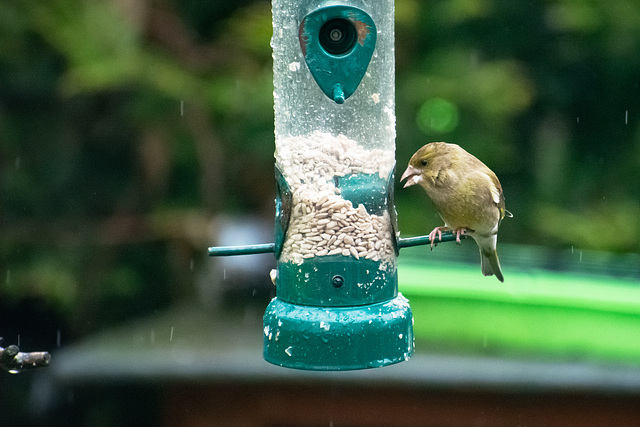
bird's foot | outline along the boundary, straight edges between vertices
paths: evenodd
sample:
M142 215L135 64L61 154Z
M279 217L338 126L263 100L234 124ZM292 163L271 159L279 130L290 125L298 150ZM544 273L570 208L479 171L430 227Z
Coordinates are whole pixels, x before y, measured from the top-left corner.
M431 249L432 250L437 244L435 241L436 237L436 235L441 242L442 238L442 232L445 231L449 230L449 228L445 226L441 226L433 229L429 234L430 243Z
M465 228L460 228L456 230L455 229L456 237L456 242L457 244L461 244L461 236L465 236L467 231L467 229Z

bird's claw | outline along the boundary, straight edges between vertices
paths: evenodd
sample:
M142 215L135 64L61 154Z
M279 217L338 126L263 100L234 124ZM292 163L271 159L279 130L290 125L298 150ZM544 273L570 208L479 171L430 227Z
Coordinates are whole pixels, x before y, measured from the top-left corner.
M447 228L445 227L436 227L429 233L430 245L432 251L434 247L438 245L435 241L436 235L441 242L442 240L442 230Z
M441 226L433 229L429 234L430 243L431 251L436 245L437 247L438 242L436 242L436 236L439 242L443 241L442 240L442 235L443 231L449 231L450 229L445 226ZM455 230L456 240L456 244L461 244L461 237L466 236L467 230L466 228L460 228Z

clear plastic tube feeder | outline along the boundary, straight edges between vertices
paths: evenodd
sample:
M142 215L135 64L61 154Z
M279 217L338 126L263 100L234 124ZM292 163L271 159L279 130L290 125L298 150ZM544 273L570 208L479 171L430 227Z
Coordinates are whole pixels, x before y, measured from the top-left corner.
M315 370L341 370L377 367L408 360L414 349L412 314L407 300L398 292L397 279L398 238L394 203L395 135L394 62L394 0L331 1L273 0L273 37L276 180L277 184L275 244L254 250L273 250L277 259L277 270L271 274L276 287L276 296L267 307L264 317L264 357L268 362L285 367Z

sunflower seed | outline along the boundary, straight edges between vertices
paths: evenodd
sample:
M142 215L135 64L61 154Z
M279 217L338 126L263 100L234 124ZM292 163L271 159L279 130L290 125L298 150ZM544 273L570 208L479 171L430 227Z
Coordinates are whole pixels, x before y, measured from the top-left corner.
M359 259L359 255L358 252L355 247L351 246L349 249L350 253L354 258Z

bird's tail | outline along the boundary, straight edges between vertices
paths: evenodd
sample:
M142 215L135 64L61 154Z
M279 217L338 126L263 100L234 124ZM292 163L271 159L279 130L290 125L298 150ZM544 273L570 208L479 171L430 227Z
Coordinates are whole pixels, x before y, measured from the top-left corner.
M482 274L485 276L495 275L500 282L504 282L504 278L501 269L496 249L497 235L494 234L487 237L473 236L477 244L478 244L481 258L481 266Z
M495 274L497 278L500 282L504 282L504 280L496 250L494 249L484 250L480 247L481 263L481 267L483 275L488 276Z

